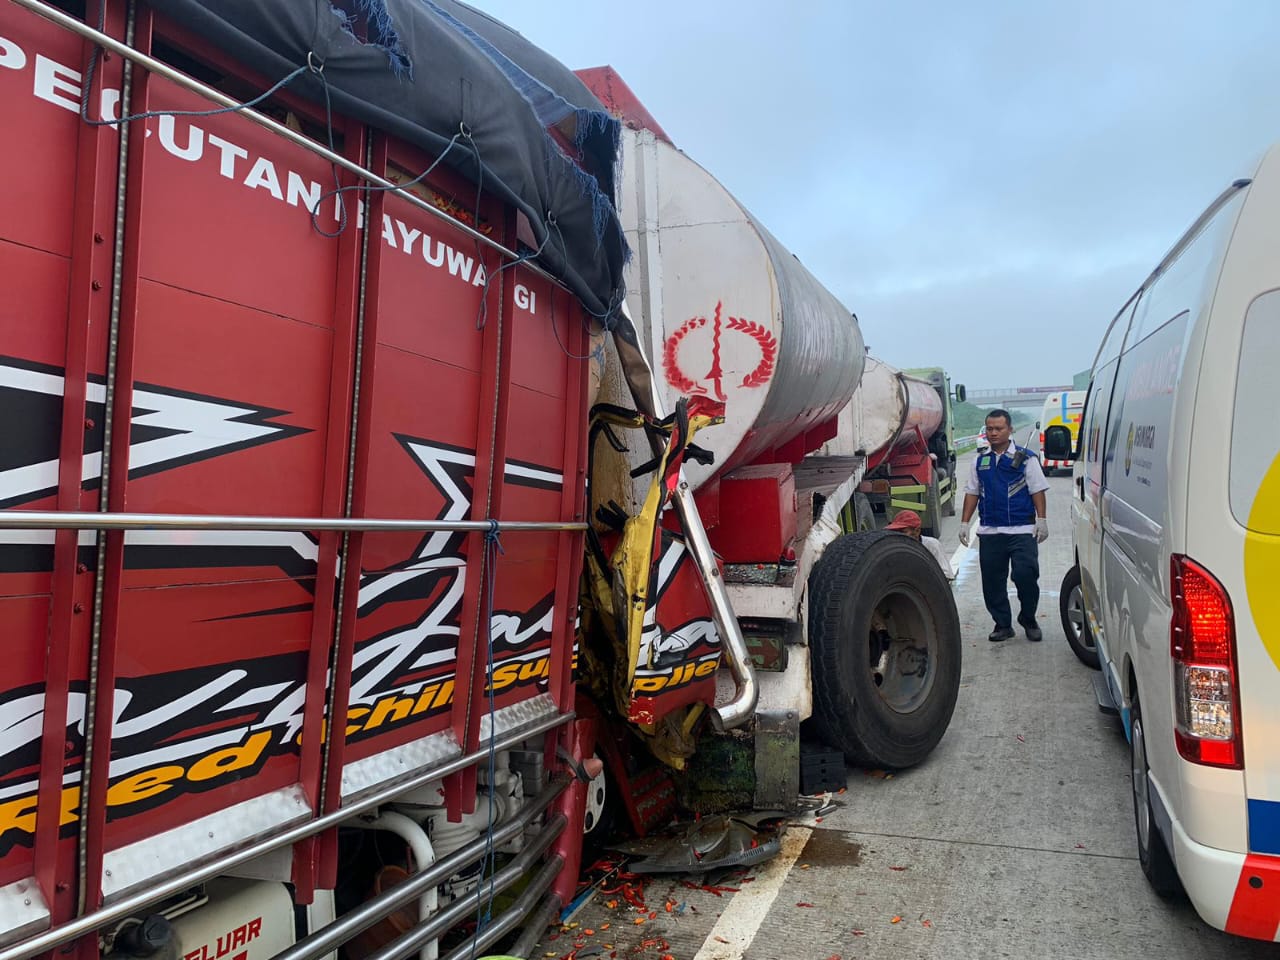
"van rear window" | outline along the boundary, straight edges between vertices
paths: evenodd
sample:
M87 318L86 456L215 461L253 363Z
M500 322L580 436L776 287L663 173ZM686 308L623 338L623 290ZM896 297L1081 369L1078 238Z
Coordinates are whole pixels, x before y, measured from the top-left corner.
M1249 529L1268 534L1280 534L1280 419L1276 415L1276 361L1280 354L1280 291L1273 291L1254 299L1246 315L1234 404L1229 482L1230 507L1236 520Z

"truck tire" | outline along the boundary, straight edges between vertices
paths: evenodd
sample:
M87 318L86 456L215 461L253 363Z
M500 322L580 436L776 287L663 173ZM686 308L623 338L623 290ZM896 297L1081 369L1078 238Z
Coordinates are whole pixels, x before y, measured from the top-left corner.
M1080 569L1077 565L1070 568L1064 578L1059 592L1060 615L1064 633L1069 645L1076 656L1082 663L1094 669L1100 669L1100 658L1085 615L1082 590Z
M942 508L942 516L949 517L956 515L956 501L959 494L956 488L954 475L952 475L950 493L943 503ZM937 472L940 485L942 479L948 477L948 471L940 469Z
M841 536L829 546L811 574L808 630L813 678L815 732L829 744L840 749L851 763L895 769L909 767L922 761L940 741L954 712L961 672L961 640L959 619L952 592L936 560L918 542L889 530Z
M876 520L874 511L868 497L862 493L855 493L853 499L854 513L856 525L856 531L861 532L874 531L876 527Z
M924 504L925 510L921 518L923 535L937 538L941 537L941 504L938 479L936 473L931 470L929 482L926 486Z

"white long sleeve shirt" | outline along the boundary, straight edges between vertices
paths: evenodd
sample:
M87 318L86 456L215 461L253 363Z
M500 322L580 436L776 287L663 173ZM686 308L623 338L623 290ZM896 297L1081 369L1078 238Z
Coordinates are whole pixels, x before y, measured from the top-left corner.
M1045 477L1039 460L1036 456L1028 455L1024 463L1024 473L1029 493L1034 494L1048 490L1050 485ZM983 526L980 522L976 530L977 535L998 534L1035 534L1035 524L1017 526ZM975 457L970 470L970 475L965 488L965 495L980 496L981 488L977 470L978 457ZM1019 448L1012 440L1000 458L1012 459Z

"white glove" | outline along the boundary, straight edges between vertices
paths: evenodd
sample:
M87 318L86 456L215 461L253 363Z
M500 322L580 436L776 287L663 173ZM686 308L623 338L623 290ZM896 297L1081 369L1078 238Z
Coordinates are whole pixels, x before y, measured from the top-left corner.
M962 545L966 547L970 546L971 529L970 524L963 522L959 530L959 540Z
M1035 538L1037 543L1043 543L1048 537L1048 533L1047 518L1043 517L1037 517L1035 521Z

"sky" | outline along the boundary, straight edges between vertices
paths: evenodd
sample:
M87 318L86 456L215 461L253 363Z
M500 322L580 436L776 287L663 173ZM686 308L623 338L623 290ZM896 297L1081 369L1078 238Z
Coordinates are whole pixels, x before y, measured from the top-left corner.
M470 0L572 68L611 64L682 150L710 171L858 317L870 352L898 367L943 365L969 389L1064 384L1089 366L1110 318L1197 215L1233 178L1244 176L1280 131L1280 3L1264 0L1189 3L1184 0L1007 0L760 3L756 0L617 0Z

